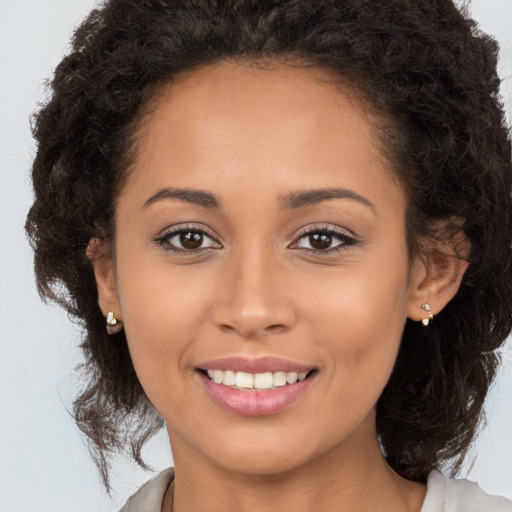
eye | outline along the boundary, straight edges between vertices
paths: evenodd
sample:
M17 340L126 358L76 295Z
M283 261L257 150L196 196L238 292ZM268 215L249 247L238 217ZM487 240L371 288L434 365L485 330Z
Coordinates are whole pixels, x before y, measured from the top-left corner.
M329 229L325 228L320 229L316 228L302 233L297 240L291 247L298 249L302 249L316 253L325 253L334 252L356 244L358 240L344 232L339 232L330 228Z
M183 227L169 230L162 235L155 239L156 243L162 246L167 250L171 250L176 252L187 253L200 251L204 249L219 248L222 246L203 230L198 228Z

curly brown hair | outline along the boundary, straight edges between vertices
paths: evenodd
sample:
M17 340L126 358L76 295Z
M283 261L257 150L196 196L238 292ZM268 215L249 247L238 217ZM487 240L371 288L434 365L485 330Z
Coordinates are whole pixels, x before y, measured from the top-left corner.
M109 0L92 12L75 33L71 51L57 67L51 86L51 97L35 116L33 131L38 146L32 172L35 199L25 226L35 253L35 268L40 295L64 306L85 328L83 341L85 389L74 402L75 421L90 441L91 452L107 487L110 456L126 449L142 467L141 447L164 423L147 399L135 373L123 331L109 338L99 302L92 266L85 252L92 238L110 241L114 232L113 219L114 202L129 164L140 116L161 85L172 80L181 72L226 59L260 60L284 59L327 69L340 80L351 83L387 121L388 129L383 137L397 173L408 193L407 229L410 253L418 252L423 237L434 236L436 221L457 218L471 247L470 264L458 293L427 330L408 320L394 371L377 405L377 426L383 451L392 468L406 478L423 482L431 469L450 462L455 472L475 435L482 415L482 405L499 363L496 351L510 332L512 315L511 216L511 143L498 93L497 42L478 31L476 24L449 0L268 0Z

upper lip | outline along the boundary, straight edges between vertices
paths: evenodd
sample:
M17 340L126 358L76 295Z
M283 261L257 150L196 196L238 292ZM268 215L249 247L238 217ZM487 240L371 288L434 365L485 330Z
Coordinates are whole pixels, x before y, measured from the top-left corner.
M306 373L314 369L315 367L309 366L286 359L271 356L261 357L256 359L252 359L236 356L217 359L198 364L198 368L204 370L224 370L241 371L255 374L260 373L284 371L289 372Z

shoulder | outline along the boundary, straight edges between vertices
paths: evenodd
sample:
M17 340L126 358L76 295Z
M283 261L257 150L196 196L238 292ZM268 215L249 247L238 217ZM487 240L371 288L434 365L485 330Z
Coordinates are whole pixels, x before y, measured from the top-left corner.
M174 477L174 471L172 467L159 473L140 488L136 493L131 496L119 512L139 512L143 510L145 512L161 512L162 503L167 489Z
M448 479L440 471L432 471L428 479L427 488L427 492L423 506L420 512L512 512L512 503L504 498L487 494L475 483L468 480L460 479Z

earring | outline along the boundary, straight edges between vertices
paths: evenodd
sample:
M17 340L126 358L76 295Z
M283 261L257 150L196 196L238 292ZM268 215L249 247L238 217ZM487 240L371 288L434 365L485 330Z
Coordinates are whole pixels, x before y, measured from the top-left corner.
M111 335L117 333L121 331L123 327L122 322L121 320L117 319L112 311L107 312L106 323L106 327L107 333Z
M421 320L423 326L428 326L431 319L432 320L434 317L432 313L431 314L431 309L428 303L424 303L426 304L422 304L421 308L426 311L427 315L427 317Z

